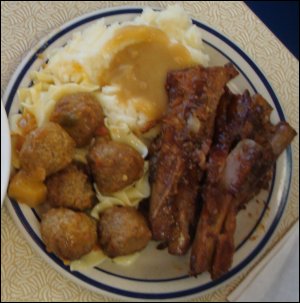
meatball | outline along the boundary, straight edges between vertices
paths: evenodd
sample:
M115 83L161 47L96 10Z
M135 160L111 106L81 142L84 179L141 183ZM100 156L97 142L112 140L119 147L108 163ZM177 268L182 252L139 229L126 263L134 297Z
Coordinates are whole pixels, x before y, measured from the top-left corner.
M74 164L71 164L64 169L52 175L46 180L47 190L47 200L52 207L66 207L71 208L75 210L83 210L92 207L94 195L91 183L90 183L87 175Z
M141 250L146 247L147 244L151 238L151 233L147 225L144 217L135 209L131 207L117 207L117 206L108 209L101 214L99 218L98 227L99 243L101 247L109 257L115 257L130 254Z
M72 210L64 208L55 208L50 210L42 217L41 228L41 234L47 249L47 251L55 253L59 257L65 260L75 260L90 252L97 242L97 226L95 220L82 212L76 212Z
M108 194L111 193L116 192L131 184L143 176L143 167L144 161L138 152L128 145L112 141L108 142L102 142L96 141L90 150L87 158L94 178L100 192Z
M29 172L33 172L39 169L43 170L47 176L60 170L69 164L72 160L75 144L72 138L56 123L49 122L43 126L36 129L27 135L24 143L20 151L20 160L21 168Z
M92 94L88 93L76 93L74 94L66 95L57 102L54 110L52 114L50 119L55 122L60 124L68 133L75 141L77 146L81 147L89 144L96 130L103 122L103 112L101 107L99 103Z

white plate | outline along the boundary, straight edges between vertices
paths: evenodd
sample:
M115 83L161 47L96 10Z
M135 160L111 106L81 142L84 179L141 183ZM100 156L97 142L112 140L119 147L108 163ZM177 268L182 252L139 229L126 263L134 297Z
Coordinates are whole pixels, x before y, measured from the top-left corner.
M6 193L9 177L10 166L11 152L11 143L7 116L1 100L1 208Z
M94 291L133 300L146 299L144 300L182 299L198 296L215 289L237 275L252 261L257 257L268 243L281 218L288 200L291 177L292 163L291 150L289 146L278 160L274 169L274 177L269 191L261 192L259 196L255 198L259 203L254 202L249 204L246 211L239 212L235 239L237 247L231 270L225 275L216 281L212 281L208 274L202 274L197 279L187 276L189 256L179 257L169 255L166 251L155 250L156 243L152 243L144 250L134 265L130 267L123 267L107 262L89 270L72 272L55 255L47 253L41 238L39 228L39 216L35 210L12 201L7 202L9 210L18 225L24 233L30 243L44 259L61 273L72 280ZM211 65L222 65L231 60L241 74L232 83L231 88L237 92L241 92L245 89L249 90L251 94L258 92L263 95L274 108L272 116L272 121L286 120L277 98L273 90L263 74L253 61L234 43L215 30L199 21L194 20L195 24L202 29L205 47L211 58ZM36 54L63 45L71 36L72 32L81 30L96 20L104 17L107 24L116 21L128 20L143 12L141 8L123 8L117 8L97 11L78 18L68 23L47 37L24 59L12 78L7 89L4 99L7 111L11 114L18 112L17 88L30 85L30 71L38 69L43 63L41 58Z

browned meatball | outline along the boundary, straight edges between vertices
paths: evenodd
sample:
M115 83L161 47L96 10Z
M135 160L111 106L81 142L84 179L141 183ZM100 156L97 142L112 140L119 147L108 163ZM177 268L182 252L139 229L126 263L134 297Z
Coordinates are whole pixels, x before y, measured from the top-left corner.
M95 132L99 125L103 123L103 112L101 107L99 103L91 93L76 93L74 94L66 95L57 102L54 110L51 117L51 120L60 124L68 133L75 141L77 146L81 147L89 144Z
M108 142L102 142L96 141L90 150L88 156L88 160L93 175L97 185L101 193L111 193L116 192L131 184L143 176L143 159L138 152L128 145L112 141Z
M43 126L36 129L29 134L27 136L20 152L20 158L21 168L31 172L42 168L47 176L60 170L69 164L72 160L75 144L72 138L56 123L49 122Z
M92 207L93 202L94 194L91 183L89 182L88 177L83 171L77 168L75 164L71 164L64 169L52 175L46 180L47 190L47 200L51 206L56 207L66 207L71 208L75 210L83 210Z
M54 208L49 211L43 216L41 224L41 234L46 246L47 251L55 253L59 257L65 260L75 260L90 252L97 242L97 231L96 222L89 216L82 212L76 212L72 210L64 208Z
M135 209L131 207L117 207L117 206L108 209L101 214L99 219L98 226L99 243L101 247L109 257L115 257L130 254L141 250L146 247L147 244L151 238L151 233L143 216Z

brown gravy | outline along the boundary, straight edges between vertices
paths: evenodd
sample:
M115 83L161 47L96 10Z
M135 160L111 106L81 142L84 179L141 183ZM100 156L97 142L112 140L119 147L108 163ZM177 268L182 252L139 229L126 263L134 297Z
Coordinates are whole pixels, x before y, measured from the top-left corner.
M173 70L191 66L195 64L192 59L189 52L183 45L176 43L172 43L166 34L157 28L146 26L129 26L120 29L113 39L106 46L108 51L127 41L137 41L127 46L115 55L109 66L100 78L100 85L117 85L121 88L118 94L118 99L126 104L130 101L133 105L137 112L141 112L151 119L159 119L165 111L167 106L167 97L164 86L166 78L167 72Z

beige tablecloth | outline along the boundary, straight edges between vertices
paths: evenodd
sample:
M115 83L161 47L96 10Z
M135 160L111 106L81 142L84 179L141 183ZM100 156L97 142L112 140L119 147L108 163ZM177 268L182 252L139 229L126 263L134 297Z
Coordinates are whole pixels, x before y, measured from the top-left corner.
M281 100L287 118L292 125L298 129L299 103L299 62L249 9L243 2L210 2L176 1L181 4L190 15L209 24L232 39L256 61L264 72ZM112 299L96 294L78 286L58 273L36 254L28 244L4 207L1 212L1 301L112 301ZM1 94L2 96L10 78L18 65L30 49L42 38L52 30L72 19L85 13L106 7L128 5L163 7L167 6L167 1L55 1L1 1ZM298 151L299 144L297 136L292 145L294 160L292 188L286 212L273 240L272 245L281 238L298 217L299 170ZM200 298L194 299L195 301L210 300L208 301L225 300L229 292L237 286L246 273L234 279L231 283L215 292Z

